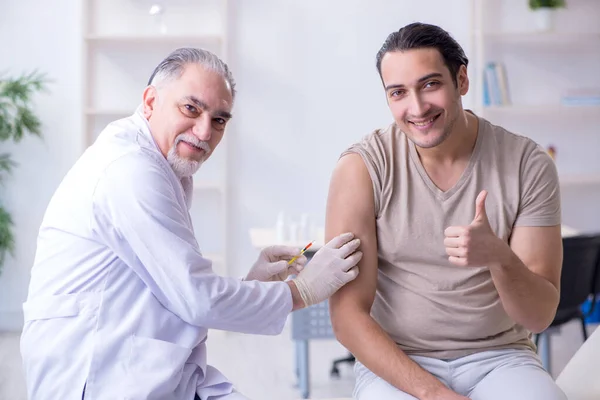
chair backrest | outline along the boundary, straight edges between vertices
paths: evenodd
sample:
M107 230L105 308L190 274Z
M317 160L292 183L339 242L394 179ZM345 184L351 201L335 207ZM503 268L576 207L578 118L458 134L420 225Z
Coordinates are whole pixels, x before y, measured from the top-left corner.
M600 296L600 257L599 255L598 260L596 267L594 283L594 286L592 290L592 293L596 299Z
M561 278L561 294L558 309L565 309L578 307L585 302L594 289L594 279L596 274L596 270L600 262L600 235L582 235L563 238L563 262Z

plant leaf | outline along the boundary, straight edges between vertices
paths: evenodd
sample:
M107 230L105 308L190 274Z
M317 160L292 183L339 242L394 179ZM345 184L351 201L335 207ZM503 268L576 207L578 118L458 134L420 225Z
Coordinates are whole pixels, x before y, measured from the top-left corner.
M10 214L0 205L0 271L7 253L13 254L15 245L13 232L12 230L13 226L13 222Z
M34 71L13 79L4 79L0 80L0 140L13 140L17 142L23 139L25 134L41 135L41 122L37 116L33 111L31 105L32 98L35 93L39 91L45 91L48 80L43 74Z
M9 154L0 154L0 172L9 173L11 172L12 167L13 167L17 164L13 161L12 161Z

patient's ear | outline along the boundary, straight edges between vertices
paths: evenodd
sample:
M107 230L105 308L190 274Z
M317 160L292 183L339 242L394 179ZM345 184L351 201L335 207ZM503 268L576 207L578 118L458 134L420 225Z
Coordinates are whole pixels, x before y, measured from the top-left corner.
M469 89L469 80L467 72L467 69L465 65L461 65L457 74L457 88L462 96L466 95Z

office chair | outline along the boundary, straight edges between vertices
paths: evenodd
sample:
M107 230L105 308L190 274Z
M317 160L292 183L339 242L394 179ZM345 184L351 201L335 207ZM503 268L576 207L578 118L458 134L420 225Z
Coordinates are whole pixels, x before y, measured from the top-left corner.
M597 264L594 281L594 288L592 292L592 295L590 309L586 312L586 316L591 315L592 315L595 310L595 306L599 297L600 293L600 255L599 257L598 264Z
M558 327L577 318L581 323L583 341L588 339L585 316L581 309L582 305L596 289L595 281L597 277L600 263L600 235L582 235L573 237L563 238L563 261L561 277L561 290L559 303L555 317L549 328ZM547 354L541 354L544 367L550 373L549 351L550 347L548 342ZM549 342L550 334L547 330L536 335L535 342L537 347L542 336Z
M590 297L588 302L582 307L583 314L585 319L587 323L593 322L594 323L600 322L599 318L600 314L596 309L600 301L600 259L595 272L595 276L593 280L594 286Z
M347 357L336 359L332 362L332 367L330 371L330 376L333 378L339 378L340 376L340 372L338 366L339 364L346 363L353 365L355 362L355 358L350 352Z

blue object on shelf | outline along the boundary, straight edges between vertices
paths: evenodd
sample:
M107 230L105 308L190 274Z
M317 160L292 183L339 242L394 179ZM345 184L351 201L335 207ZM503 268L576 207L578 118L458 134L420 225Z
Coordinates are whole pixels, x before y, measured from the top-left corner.
M592 314L587 316L585 319L586 324L587 323L592 324L600 323L600 299L597 299ZM590 298L582 305L581 309L585 316L586 315L587 315L592 306Z

